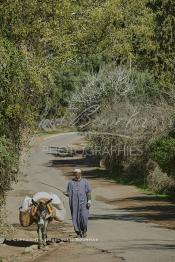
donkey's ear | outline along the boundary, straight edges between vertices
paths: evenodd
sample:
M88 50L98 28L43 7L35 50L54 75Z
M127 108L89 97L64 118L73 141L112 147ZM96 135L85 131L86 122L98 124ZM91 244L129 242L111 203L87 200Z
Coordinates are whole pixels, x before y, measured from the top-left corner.
M38 203L32 199L32 203L34 206L38 206Z
M52 198L50 199L46 202L46 205L50 203L50 201L51 203L53 199Z

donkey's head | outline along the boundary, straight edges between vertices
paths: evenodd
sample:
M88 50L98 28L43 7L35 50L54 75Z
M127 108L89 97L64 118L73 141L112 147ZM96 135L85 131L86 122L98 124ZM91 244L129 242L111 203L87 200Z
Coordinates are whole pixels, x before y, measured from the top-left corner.
M51 203L52 199L50 199L47 201L46 202L42 201L37 202L32 199L32 203L35 208L35 217L37 220L38 224L43 225L44 225L44 221L48 218L51 212L50 210L50 206L49 204Z

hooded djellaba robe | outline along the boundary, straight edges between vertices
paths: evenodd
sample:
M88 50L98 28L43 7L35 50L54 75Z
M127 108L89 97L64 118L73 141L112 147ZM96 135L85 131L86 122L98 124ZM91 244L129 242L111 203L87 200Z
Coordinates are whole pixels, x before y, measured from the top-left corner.
M91 189L89 184L87 180L82 178L79 180L74 180L74 179L69 182L67 188L67 195L69 198L69 202L71 213L74 229L77 232L81 233L86 233L87 229L88 218L89 214L89 210L87 206L87 203L90 197Z

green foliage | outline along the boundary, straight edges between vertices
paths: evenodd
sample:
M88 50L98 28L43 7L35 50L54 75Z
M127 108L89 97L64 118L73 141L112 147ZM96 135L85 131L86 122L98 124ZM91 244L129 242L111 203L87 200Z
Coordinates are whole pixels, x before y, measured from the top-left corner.
M76 21L76 45L80 59L80 61L85 63L87 67L97 70L102 63L107 63L115 60L119 63L126 63L129 67L129 64L144 68L147 62L147 52L154 50L153 32L154 30L153 15L150 9L145 5L146 1L140 0L135 2L122 0L112 0L108 1L94 2L90 4L88 0L86 6L77 3L78 9L75 15L82 14Z
M16 177L15 176L17 170L18 158L15 149L13 145L9 140L4 137L0 137L0 195L3 194L4 191L8 190L11 183L11 181L15 181Z
M129 70L131 79L137 88L138 93L137 97L142 103L150 101L154 104L153 98L160 88L173 88L175 47L174 40L174 13L175 5L173 0L100 0L96 1L90 0L84 1L56 0L49 1L45 0L8 0L1 1L0 10L0 137L5 136L13 145L18 156L22 146L22 137L26 129L31 130L42 117L62 116L68 105L72 92L87 84L89 74L99 73L101 67L112 62L123 65ZM155 89L151 88L154 84Z
M21 133L24 129L29 127L33 125L39 112L46 101L44 94L46 94L49 74L46 69L41 67L32 60L32 64L26 60L24 54L19 50L8 39L0 38L0 56L1 62L0 73L1 71L0 78L1 87L0 92L0 98L1 102L0 107L0 135L5 135L9 138L19 147Z
M149 0L148 5L152 10L154 14L155 19L154 20L155 28L154 32L155 46L155 50L152 54L152 59L150 56L150 61L152 60L152 63L154 74L159 81L159 85L165 87L171 87L174 83L174 68L175 46L175 0Z
M152 144L150 148L151 152L152 159L156 161L165 173L166 171L168 175L170 175L175 176L175 138L171 137L165 137L161 139Z

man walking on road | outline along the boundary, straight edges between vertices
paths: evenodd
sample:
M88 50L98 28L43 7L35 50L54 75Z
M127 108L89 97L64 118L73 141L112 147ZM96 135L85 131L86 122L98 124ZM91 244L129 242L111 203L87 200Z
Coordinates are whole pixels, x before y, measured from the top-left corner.
M89 213L89 209L91 205L91 189L89 184L87 180L82 178L82 173L80 169L75 169L73 172L74 178L68 183L66 195L69 197L69 202L74 229L78 236L82 237L86 237L87 235L87 226Z

